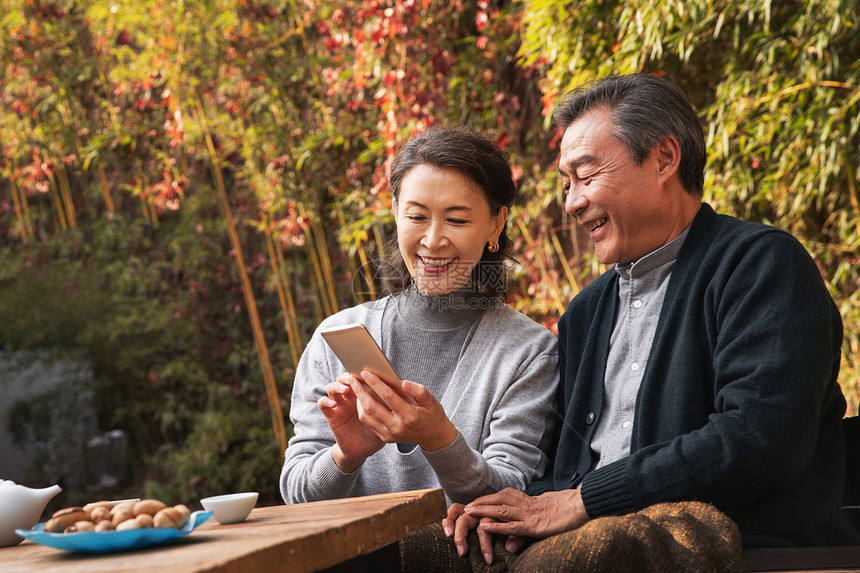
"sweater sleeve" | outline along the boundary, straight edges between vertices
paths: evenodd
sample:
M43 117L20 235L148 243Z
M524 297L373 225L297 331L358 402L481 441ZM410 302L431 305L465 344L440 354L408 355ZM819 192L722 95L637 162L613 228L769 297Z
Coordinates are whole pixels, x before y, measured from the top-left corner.
M290 416L294 429L294 435L289 442L280 479L281 494L287 504L347 497L352 493L359 473L358 469L348 474L341 471L336 465L331 455L331 448L336 443L323 414L318 410L317 401L324 395L326 386L335 379L339 373L332 372L327 355L327 346L317 331L311 339L300 360L295 376L291 402Z
M648 398L637 405L637 423L660 427L665 434L627 457L588 473L581 484L582 497L589 516L631 512L657 502L696 499L713 503L727 511L744 507L761 496L790 487L806 469L814 465L822 418L838 416L839 400L833 398L842 325L815 265L801 245L786 233L774 231L762 234L714 263L718 267L706 282L696 277L681 285L669 305L686 309L670 316L676 319L658 348L652 349L653 369ZM706 397L701 403L693 403L684 396ZM684 388L699 388L686 395Z
M502 356L496 364L486 364L486 368L498 368L498 375L485 378L496 384L507 369L511 381L491 410L484 414L489 421L489 432L478 451L470 446L461 434L448 446L432 452L423 452L450 501L468 503L477 497L510 487L522 490L535 478L541 476L547 462L546 452L551 436L555 415L554 400L559 378L555 340L549 334L546 338L549 347L524 364L511 364ZM491 391L472 387L469 392Z

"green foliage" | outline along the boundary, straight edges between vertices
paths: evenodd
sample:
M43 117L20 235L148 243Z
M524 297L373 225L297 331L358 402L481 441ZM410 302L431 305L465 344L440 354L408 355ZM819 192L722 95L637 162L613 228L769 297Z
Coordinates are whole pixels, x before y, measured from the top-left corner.
M277 484L281 454L267 424L254 411L265 410L265 406L253 408L242 407L237 395L229 392L220 392L216 389L213 393L224 394L209 397L209 402L197 418L194 430L182 445L167 443L151 458L158 461L147 482L147 489L156 499L169 500L175 503L233 491L259 491L260 486L268 489ZM262 386L262 380L258 379L256 383Z
M699 111L708 137L709 161L706 177L706 198L723 212L781 227L798 237L814 257L843 316L845 335L841 383L851 403L850 412L856 412L860 401L860 211L857 153L860 143L860 10L853 0L799 0L776 2L765 0L696 0L685 2L639 0L620 2L593 1L525 0L524 5L524 41L521 52L525 62L541 66L547 108L561 93L596 77L612 73L651 72L664 75L683 88Z
M312 329L327 314L379 293L367 263L392 228L384 176L394 150L416 130L439 121L465 121L487 130L511 150L527 198L548 162L535 140L544 144L536 82L516 64L516 14L484 2L468 7L456 2L430 9L427 1L381 5L371 2L187 2L175 0L103 2L15 1L3 17L0 50L4 63L0 112L0 192L0 223L3 259L0 342L7 349L57 347L84 351L93 368L99 428L126 430L132 441L134 482L173 498L242 487L262 491L264 502L277 499L278 456L273 451L259 356L255 351L240 272L247 271L277 380L277 400L286 407L295 361ZM521 225L532 230L531 246L553 229L553 219L525 200ZM524 261L520 289L541 295L540 270L558 266L530 255ZM540 318L563 307L563 293L553 286L554 301L522 296L518 305ZM246 262L242 265L233 249L225 208L229 208Z

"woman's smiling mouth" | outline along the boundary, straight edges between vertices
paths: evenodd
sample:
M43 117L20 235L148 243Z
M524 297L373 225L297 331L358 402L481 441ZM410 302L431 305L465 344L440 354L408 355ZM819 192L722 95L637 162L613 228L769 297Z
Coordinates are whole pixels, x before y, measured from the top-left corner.
M417 257L421 262L427 272L440 272L446 270L447 266L456 259L456 257L444 258L423 257L419 256Z

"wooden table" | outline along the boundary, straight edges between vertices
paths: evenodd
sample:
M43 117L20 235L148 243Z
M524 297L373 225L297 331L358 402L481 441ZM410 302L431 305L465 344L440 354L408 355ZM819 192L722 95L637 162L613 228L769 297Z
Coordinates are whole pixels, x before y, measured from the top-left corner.
M368 556L383 550L383 559L399 559L396 541L428 524L440 520L445 516L446 504L441 488L293 505L255 508L245 522L222 526L211 518L188 535L166 544L138 550L102 555L75 554L25 541L17 546L0 549L0 569L3 573L60 571L71 573L153 571L166 573L210 572L286 571L298 573L312 572L339 565L352 570L361 570L359 560L375 559Z

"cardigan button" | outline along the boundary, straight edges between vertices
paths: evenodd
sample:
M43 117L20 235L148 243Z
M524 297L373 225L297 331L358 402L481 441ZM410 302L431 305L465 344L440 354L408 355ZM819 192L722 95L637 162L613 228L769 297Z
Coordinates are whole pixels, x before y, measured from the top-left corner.
M586 423L590 425L591 424L594 422L595 418L595 414L592 412L591 412L587 414L586 419Z

